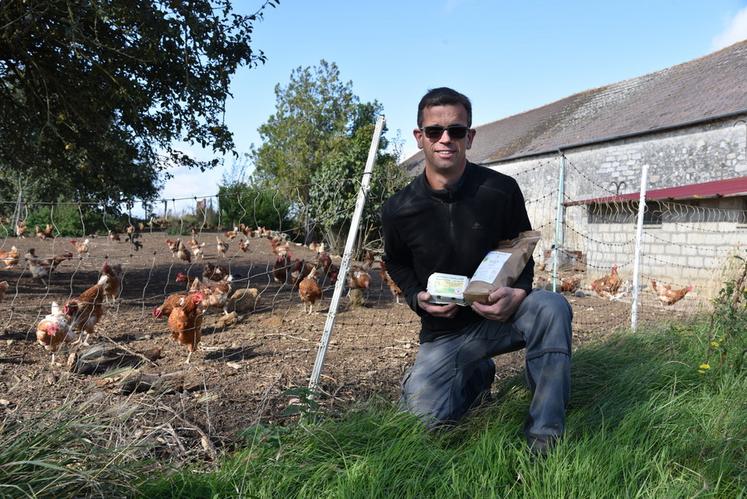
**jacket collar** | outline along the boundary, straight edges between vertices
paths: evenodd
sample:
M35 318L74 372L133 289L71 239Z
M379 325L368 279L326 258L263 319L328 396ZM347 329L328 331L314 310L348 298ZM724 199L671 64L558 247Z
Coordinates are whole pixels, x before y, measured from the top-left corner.
M419 177L419 186L422 193L428 196L445 201L451 201L456 199L461 191L462 191L467 179L470 175L474 165L469 162L468 161L461 176L453 186L449 186L444 189L433 189L428 182L425 175L425 171L422 172Z

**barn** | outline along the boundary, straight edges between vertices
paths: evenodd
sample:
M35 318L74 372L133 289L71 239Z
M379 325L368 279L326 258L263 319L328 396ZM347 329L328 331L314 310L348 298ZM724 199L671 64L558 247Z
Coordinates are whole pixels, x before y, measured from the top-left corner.
M730 257L747 243L747 40L705 56L649 74L581 92L531 110L477 127L473 146L467 155L471 161L513 176L522 187L533 226L543 232L543 245L535 257L541 262L555 244L563 255L580 258L590 277L606 272L615 264L624 275L632 276L636 251L640 256L640 276L674 283L688 281L716 288L720 280L719 272ZM423 170L423 153L416 154L402 164L413 176ZM645 191L643 230L639 236L636 230L641 189ZM641 173L648 170L644 184Z

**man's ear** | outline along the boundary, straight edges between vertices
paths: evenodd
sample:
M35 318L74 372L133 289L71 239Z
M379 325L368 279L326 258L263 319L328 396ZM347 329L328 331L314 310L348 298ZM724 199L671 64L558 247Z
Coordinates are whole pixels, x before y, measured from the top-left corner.
M421 149L423 148L423 143L422 145L423 137L423 131L418 128L413 129L413 134L416 140L418 148Z
M474 129L469 129L467 134L466 149L470 149L472 144L473 139L474 139L476 132Z

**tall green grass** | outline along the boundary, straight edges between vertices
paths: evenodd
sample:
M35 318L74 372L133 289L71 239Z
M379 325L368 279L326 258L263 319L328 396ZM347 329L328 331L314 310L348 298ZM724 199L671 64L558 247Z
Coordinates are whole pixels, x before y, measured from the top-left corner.
M120 421L108 414L85 415L79 406L72 402L61 407L26 419L7 420L0 422L0 497L119 497L134 495L152 467L148 462L136 460L135 456L142 455L133 444L121 443L118 433Z
M245 449L224 459L215 470L203 472L184 469L147 482L139 491L146 497L306 497L310 498L445 497L745 497L747 479L747 376L725 365L700 375L697 370L707 346L707 322L636 333L620 333L604 343L582 349L574 356L572 399L568 410L567 435L547 458L531 459L520 430L531 396L518 378L500 386L496 403L475 413L454 430L428 434L413 417L399 413L391 404L374 401L350 411L343 418L282 428L258 427L248 430Z

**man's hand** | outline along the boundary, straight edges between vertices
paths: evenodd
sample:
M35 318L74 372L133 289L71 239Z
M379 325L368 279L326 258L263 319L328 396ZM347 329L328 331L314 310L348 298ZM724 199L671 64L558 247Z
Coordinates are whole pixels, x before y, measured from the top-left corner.
M487 305L476 302L472 304L472 309L478 314L487 319L505 322L515 313L521 303L527 295L526 290L507 287L502 287L493 291L489 296Z
M422 291L417 294L418 306L423 310L435 317L444 318L453 318L456 314L459 306L453 303L445 305L440 305L432 304L427 301L431 299L431 295L426 291Z

